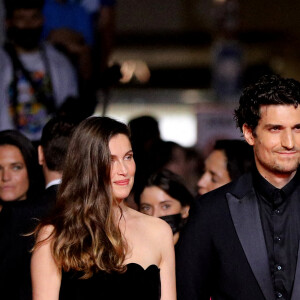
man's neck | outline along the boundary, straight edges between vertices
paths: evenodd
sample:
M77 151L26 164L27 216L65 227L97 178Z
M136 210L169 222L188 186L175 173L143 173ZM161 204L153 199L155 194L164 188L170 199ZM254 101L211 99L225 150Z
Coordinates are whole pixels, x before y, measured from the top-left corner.
M48 172L44 172L45 180L46 187L50 182L51 182L55 180L61 179L62 177L62 172L54 171L46 171Z
M297 171L296 171L289 173L269 173L259 170L259 168L258 167L258 171L262 177L263 177L271 184L275 187L279 189L281 189L292 180L295 175Z

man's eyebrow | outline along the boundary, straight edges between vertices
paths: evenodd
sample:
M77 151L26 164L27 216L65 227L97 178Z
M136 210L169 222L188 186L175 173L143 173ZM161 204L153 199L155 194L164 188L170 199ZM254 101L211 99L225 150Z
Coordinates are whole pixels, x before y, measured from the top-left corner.
M267 128L278 127L282 128L283 126L284 125L273 123L275 124L270 123L269 124L265 124L265 126L263 127Z
M269 124L265 124L265 126L263 127L268 128L277 127L281 128L285 127L281 124L279 124L273 123L275 124L270 123ZM300 127L300 123L298 123L294 125L293 124L292 128L299 127Z

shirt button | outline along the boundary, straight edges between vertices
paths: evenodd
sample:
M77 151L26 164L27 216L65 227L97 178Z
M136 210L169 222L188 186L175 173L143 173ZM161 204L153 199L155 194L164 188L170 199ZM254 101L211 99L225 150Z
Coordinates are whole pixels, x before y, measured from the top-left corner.
M276 238L274 238L276 242L280 242L281 241L281 237L277 236L274 237Z
M278 209L276 209L275 212L276 214L280 214L280 210Z
M282 298L283 295L279 292L276 292L276 297L278 298Z
M282 267L279 265L277 265L276 268L278 271L282 270Z

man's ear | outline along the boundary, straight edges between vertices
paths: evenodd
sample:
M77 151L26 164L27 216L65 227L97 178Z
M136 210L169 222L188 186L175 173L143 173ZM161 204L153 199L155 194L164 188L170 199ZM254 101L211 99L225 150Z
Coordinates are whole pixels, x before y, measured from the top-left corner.
M38 148L38 161L41 166L45 163L44 154L43 149L41 145L39 145Z
M254 139L253 130L245 123L242 128L244 137L248 144L252 146L254 145Z

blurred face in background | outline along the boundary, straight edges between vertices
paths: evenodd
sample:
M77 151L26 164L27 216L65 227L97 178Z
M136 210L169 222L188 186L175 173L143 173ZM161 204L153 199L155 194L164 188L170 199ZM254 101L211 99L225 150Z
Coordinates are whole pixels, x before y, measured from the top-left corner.
M145 187L140 197L140 212L151 216L158 217L162 219L168 223L172 229L173 233L173 239L175 245L179 238L180 231L186 220L189 214L189 210L190 206L188 205L182 206L181 202L167 194L164 190L156 186Z
M26 199L27 192L29 188L29 181L27 169L23 156L20 151L16 146L10 145L1 145L0 148L0 199L4 201L18 201Z
M39 9L35 8L19 8L14 11L11 19L8 20L8 24L19 28L37 28L43 26L43 15L41 11Z
M43 17L42 13L39 9L35 8L19 8L14 11L11 18L6 21L7 25L8 33L9 38L15 43L15 45L19 47L16 51L20 50L29 51L36 49L39 45L40 39L42 33L43 27Z
M206 193L224 185L231 181L227 168L227 159L223 150L214 150L207 158L205 161L205 169L203 174L200 178L197 184L198 186L198 192L201 196Z
M169 215L181 214L182 218L186 218L188 216L189 206L182 206L180 202L174 198L173 198L160 188L155 186L147 187L143 190L140 199L140 211L145 214L156 217L168 216Z
M187 165L186 154L183 148L179 147L174 147L172 150L172 155L171 160L163 167L173 172L174 173L179 175L183 177L186 175L189 170L187 170Z

